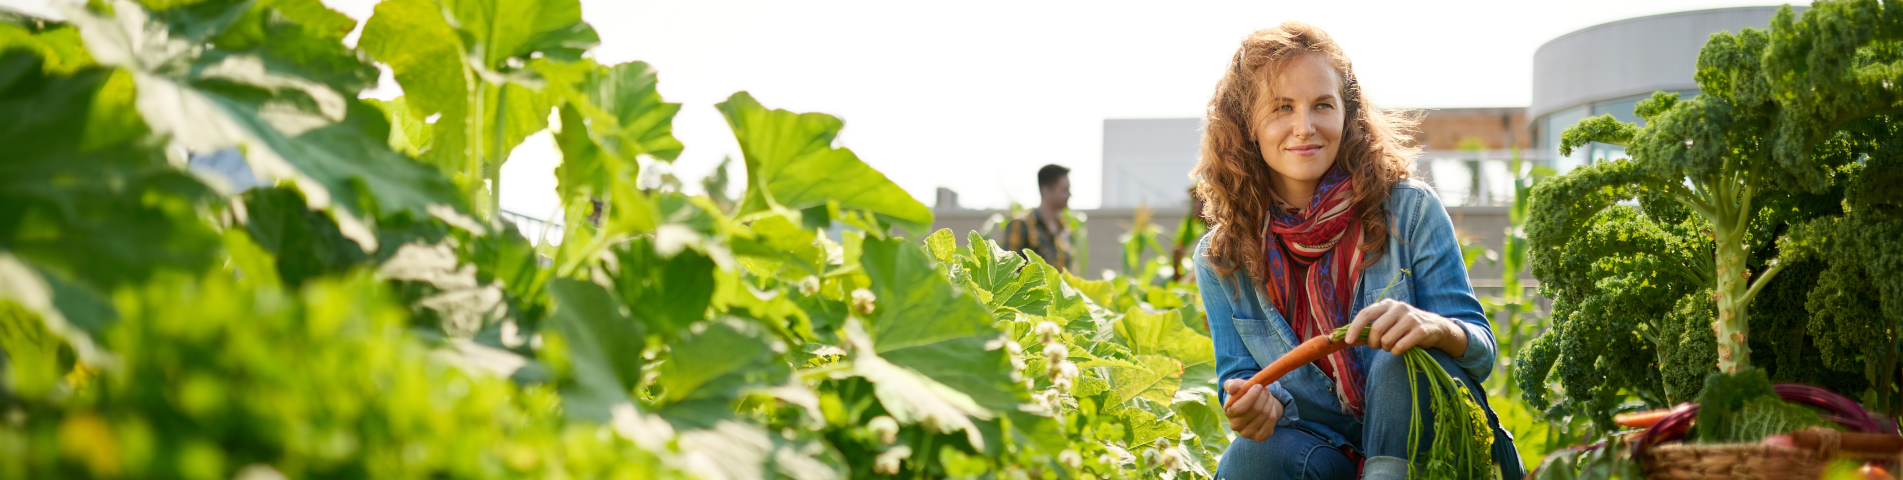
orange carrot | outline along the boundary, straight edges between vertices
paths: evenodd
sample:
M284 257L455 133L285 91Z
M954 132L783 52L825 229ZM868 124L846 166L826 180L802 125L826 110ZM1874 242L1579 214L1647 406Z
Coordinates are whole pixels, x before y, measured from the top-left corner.
M1254 375L1241 387L1240 392L1245 392L1252 386L1259 385L1266 386L1302 366L1319 360L1350 345L1338 335L1318 335L1293 348L1288 352ZM1230 396L1225 408L1231 405L1240 394Z
M1246 393L1247 389L1256 385L1266 386L1302 366L1316 361L1350 346L1345 340L1348 326L1342 326L1327 335L1319 335L1305 341L1274 361L1266 368L1259 371L1248 380L1239 390ZM1385 298L1401 276L1411 274L1410 270L1401 268L1389 282L1377 298ZM1227 409L1240 394L1230 396L1223 408Z
M1671 414L1688 407L1688 405L1682 404L1671 408L1664 408L1637 412L1623 413L1614 416L1614 422L1620 426L1635 428L1645 428L1650 427Z

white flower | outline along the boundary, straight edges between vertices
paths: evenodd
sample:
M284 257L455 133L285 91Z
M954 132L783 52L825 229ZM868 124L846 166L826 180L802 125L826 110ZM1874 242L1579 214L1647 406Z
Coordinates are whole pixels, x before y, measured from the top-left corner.
M885 475L895 475L899 472L902 460L908 458L912 452L908 445L897 445L875 457L874 472Z
M1163 451L1161 455L1162 466L1167 469L1172 471L1184 469L1184 461L1178 449L1169 449Z
M1072 386L1072 381L1068 378L1059 378L1054 380L1053 381L1053 386L1057 391L1068 394L1071 390Z
M1033 332L1040 337L1042 341L1049 342L1053 336L1061 333L1061 327L1054 323L1047 320L1039 323L1035 326Z
M1082 461L1081 455L1073 449L1065 449L1059 454L1058 458L1059 462L1074 469L1081 467Z
M888 416L881 415L870 420L867 425L867 429L877 436L880 442L888 445L894 443L900 428L896 420Z
M798 289L801 294L805 296L812 296L820 290L821 286L821 282L816 276L808 275L800 280L798 284Z
M852 308L856 311L862 314L871 314L875 307L876 295L868 289L860 288L852 291L850 295Z
M1055 360L1064 360L1068 358L1068 347L1061 343L1053 342L1046 345L1043 350L1043 356Z

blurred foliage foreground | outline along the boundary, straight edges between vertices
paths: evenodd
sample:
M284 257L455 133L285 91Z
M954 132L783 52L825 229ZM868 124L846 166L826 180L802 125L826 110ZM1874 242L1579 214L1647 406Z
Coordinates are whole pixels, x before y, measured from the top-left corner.
M311 0L149 0L72 5L61 22L0 13L0 248L0 478L1141 478L1208 478L1228 440L1213 389L1213 352L1193 289L1128 277L1091 281L946 230L912 242L888 236L895 228L922 235L931 211L833 141L843 124L833 116L768 109L743 92L718 105L744 152L744 196L725 199L725 170L708 180L710 196L686 196L663 167L683 149L669 127L680 105L662 101L655 72L640 62L601 66L587 53L598 41L575 0L388 0L377 6L354 49L341 42L357 23ZM530 241L498 216L500 165L526 136L549 130L560 151L561 242ZM237 152L262 184L189 168L190 161L215 152ZM385 102L357 98L376 81L379 65L390 67L406 96Z
M744 195L726 199L726 170L704 181L708 195L686 196L666 169L683 147L670 133L679 105L663 101L646 63L598 64L588 52L599 41L574 0L385 0L351 49L341 41L358 23L311 0L93 1L54 21L0 13L0 364L0 471L4 478L1208 478L1230 439L1213 390L1214 356L1194 284L1164 281L1188 262L1162 259L1168 239L1144 223L1125 241L1124 275L1090 281L947 230L910 242L889 233L925 234L932 212L834 141L844 123L828 115L768 109L743 92L718 105L744 152ZM1760 364L1776 380L1821 384L1893 413L1900 407L1896 365L1903 271L1895 114L1903 19L1872 2L1820 2L1801 19L1782 13L1770 30L1716 35L1699 62L1700 98L1655 97L1641 108L1644 128L1595 118L1568 132L1567 144L1623 143L1634 156L1557 177L1516 164L1516 203L1503 252L1468 251L1506 264L1503 294L1486 297L1509 371L1485 387L1530 464L1547 451L1607 431L1609 414L1690 399L1731 341L1729 366ZM500 166L527 136L548 130L560 150L561 243L525 238L499 215ZM186 168L194 156L237 152L255 180ZM391 69L406 95L389 101L357 99L383 65ZM1550 306L1517 283L1526 270L1539 278Z

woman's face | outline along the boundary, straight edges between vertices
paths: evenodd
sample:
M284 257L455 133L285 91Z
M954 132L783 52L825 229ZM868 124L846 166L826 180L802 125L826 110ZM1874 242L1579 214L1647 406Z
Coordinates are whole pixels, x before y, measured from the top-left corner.
M1318 181L1335 162L1345 121L1340 77L1321 54L1304 54L1285 62L1279 72L1271 72L1270 89L1256 108L1254 137L1267 165L1277 175L1282 177L1278 183L1293 182L1309 186ZM1305 204L1307 199L1284 199Z

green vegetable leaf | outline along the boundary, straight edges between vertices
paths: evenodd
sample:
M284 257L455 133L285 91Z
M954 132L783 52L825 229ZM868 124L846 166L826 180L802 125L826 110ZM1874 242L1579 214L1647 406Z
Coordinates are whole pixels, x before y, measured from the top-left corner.
M835 117L817 113L798 114L784 110L769 110L741 91L718 105L734 132L743 152L749 187L735 216L745 219L750 215L771 210L801 210L837 201L840 208L866 210L907 229L922 234L933 218L931 211L890 180L858 159L850 150L831 146L844 123Z
M311 211L305 203L302 194L291 188L279 187L253 189L241 195L247 213L244 231L265 251L274 256L276 271L285 285L299 286L309 279L322 275L342 272L372 260L358 245L350 240L323 214Z
M952 264L953 256L957 249L955 236L950 229L940 229L927 237L924 241L933 258L944 264Z
M494 187L484 181L497 175L509 152L529 135L547 127L548 116L565 84L550 88L550 73L569 82L575 78L561 73L569 69L581 50L598 43L593 29L580 20L580 6L575 0L535 1L399 0L379 3L359 42L366 53L389 64L404 89L414 120L441 114L431 129L436 135L421 157L449 177L466 193L480 200L472 203L488 207Z
M98 62L131 70L138 91L137 110L156 133L167 135L186 148L203 151L240 147L256 175L267 181L287 181L297 186L313 209L328 211L346 236L372 252L379 246L370 223L385 214L406 213L416 219L459 214L462 203L454 187L441 176L388 147L389 125L380 111L354 98L375 77L375 68L344 48L335 32L278 19L269 32L239 41L221 42L217 48L194 48L187 39L162 35L168 24L150 19L141 7L121 1L113 18L78 9L73 14ZM245 5L235 5L230 12L241 12Z
M565 388L562 396L565 410L570 417L607 421L614 405L631 401L630 392L640 384L646 333L643 325L623 313L622 305L608 289L593 283L563 278L552 281L547 285L555 307L548 320L550 327L562 336L567 345L568 363L572 369L573 384Z
M1183 377L1184 369L1181 362L1175 359L1158 355L1139 355L1134 358L1135 363L1144 367L1140 369L1124 368L1111 369L1111 390L1110 404L1122 404L1140 397L1166 406L1171 403Z
M734 318L706 323L696 327L697 332L686 335L669 344L669 355L658 367L659 374L654 381L660 390L655 401L658 413L681 429L716 428L719 421L733 416L734 402L747 395L763 392L772 386L785 384L792 369L784 362L778 360L774 347L750 324Z
M156 271L167 268L200 269L212 265L220 240L197 216L197 209L215 200L215 192L168 162L132 108L136 94L132 74L91 67L69 76L51 78L41 73L43 62L32 53L17 50L0 54L0 117L9 120L0 126L0 141L9 152L0 156L0 250L10 250L24 260L100 291L150 278Z
M1715 373L1706 378L1706 385L1698 399L1699 409L1695 423L1698 440L1703 443L1722 443L1755 441L1762 438L1736 438L1731 435L1756 429L1746 426L1754 424L1761 428L1767 423L1780 423L1778 419L1757 418L1747 414L1746 406L1760 399L1767 399L1781 403L1764 370L1754 368L1731 374ZM1778 414L1777 410L1766 411L1762 407L1753 414Z
M872 345L873 341L860 322L848 319L845 331L848 342L853 348L851 375L862 377L873 384L875 394L890 415L899 422L909 424L922 424L939 433L965 432L968 443L979 449L987 448L983 433L973 421L993 419L996 412L984 406L966 392L940 381L930 374L887 361Z
M990 296L985 301L997 315L1017 313L1044 314L1050 306L1051 292L1046 274L1056 269L1046 269L1041 259L1034 262L1014 252L1006 251L974 231L969 233L968 240L972 253L970 257L959 257L964 271L968 272L973 286L986 292Z
M446 12L452 15L471 53L484 60L483 67L498 70L511 58L526 60L536 53L542 53L548 57L572 61L578 59L583 51L600 43L594 28L581 21L581 6L579 0L448 0L443 3Z
M1006 351L986 347L987 343L999 337L999 331L992 327L993 319L981 304L954 289L919 248L902 240L880 240L866 239L861 262L873 282L870 290L876 295L876 308L866 325L877 353L889 362L914 370L970 396L981 405L996 410L1013 410L1028 398L1021 388L1008 380L1009 364Z
M693 250L682 250L671 256L663 256L655 251L652 238L643 236L611 249L618 261L614 287L624 303L656 333L670 334L706 317L716 286L714 274L716 265L708 256Z
M1138 355L1162 355L1179 361L1182 365L1182 384L1186 386L1200 386L1213 387L1215 374L1213 345L1209 338L1190 330L1183 324L1178 310L1172 310L1159 314L1149 314L1138 308L1132 308L1114 324L1114 330L1120 343L1130 348L1132 353Z

